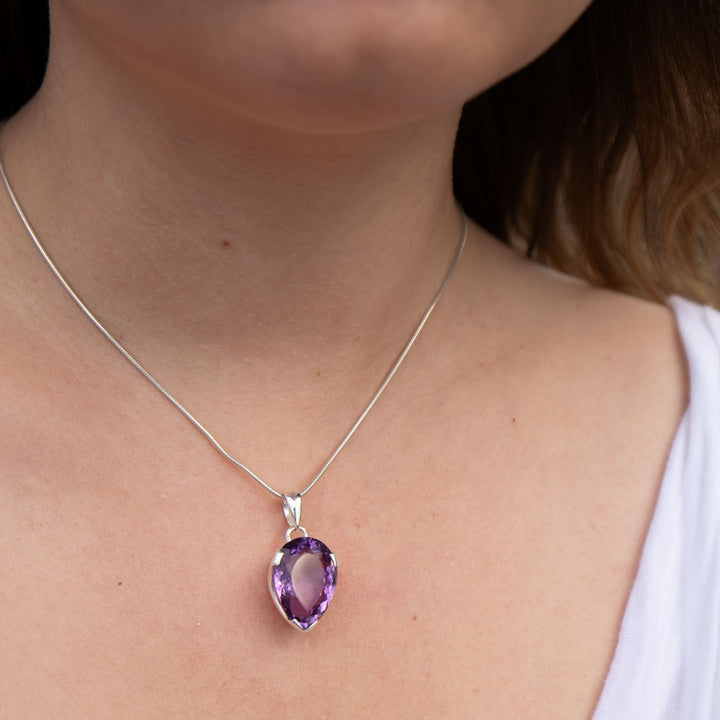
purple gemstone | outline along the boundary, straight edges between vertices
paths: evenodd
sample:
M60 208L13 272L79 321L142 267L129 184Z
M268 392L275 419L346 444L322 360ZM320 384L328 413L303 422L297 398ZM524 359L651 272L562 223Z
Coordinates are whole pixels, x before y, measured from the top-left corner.
M279 609L289 622L305 631L313 627L325 612L334 594L337 580L337 562L333 553L319 540L309 537L300 537L290 541L277 552L270 568L270 587L271 593Z

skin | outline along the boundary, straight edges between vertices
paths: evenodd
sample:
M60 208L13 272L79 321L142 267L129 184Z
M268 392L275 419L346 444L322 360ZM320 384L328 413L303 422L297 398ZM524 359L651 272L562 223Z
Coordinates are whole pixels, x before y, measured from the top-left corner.
M0 201L0 368L0 550L0 611L0 692L7 717L486 717L589 718L601 690L674 433L686 403L684 363L669 310L584 285L526 261L473 225L459 271L406 363L359 432L306 500L305 524L341 558L340 588L326 619L308 637L293 633L277 616L264 586L267 560L283 541L284 521L277 502L227 463L93 330L46 271L4 196ZM457 245L461 223L450 185L453 139L462 102L538 55L579 15L585 2L370 1L352 4L326 0L156 3L51 1L53 42L47 80L36 98L6 125L0 144L13 185L53 256L88 304L229 449L281 491L298 490L327 456L377 386L441 282Z
M330 0L211 2L162 0L152 4L126 1L101 5L85 0L64 0L54 4L85 38L97 43L134 74L134 81L152 86L153 95L161 82L165 93L184 103L190 96L219 110L237 113L262 123L293 130L342 133L355 129L381 128L445 112L523 65L548 47L588 4L587 0L551 0L545 3L462 0L370 0L360 3L340 3Z

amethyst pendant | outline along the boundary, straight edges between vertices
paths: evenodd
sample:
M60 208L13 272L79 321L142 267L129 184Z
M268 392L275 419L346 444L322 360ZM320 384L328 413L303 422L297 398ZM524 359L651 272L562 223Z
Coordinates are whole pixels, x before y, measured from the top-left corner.
M269 570L269 581L271 594L278 609L287 621L301 630L306 631L314 627L327 609L333 597L337 580L337 559L325 544L314 538L305 536L288 541L275 555Z

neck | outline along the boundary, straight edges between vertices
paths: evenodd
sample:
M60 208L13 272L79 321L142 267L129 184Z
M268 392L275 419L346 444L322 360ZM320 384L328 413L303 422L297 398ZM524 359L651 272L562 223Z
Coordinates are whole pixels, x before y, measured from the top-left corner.
M451 167L457 112L394 128L360 133L313 135L264 126L241 117L212 121L190 111L179 113L177 104L146 100L109 59L88 61L74 45L74 56L52 55L47 80L36 99L7 126L3 144L8 173L32 221L66 275L94 309L119 324L133 344L185 353L201 347L236 355L241 345L244 358L304 353L321 338L326 351L343 352L374 334L373 344L399 341L420 315L438 287L457 246L461 223L452 194Z

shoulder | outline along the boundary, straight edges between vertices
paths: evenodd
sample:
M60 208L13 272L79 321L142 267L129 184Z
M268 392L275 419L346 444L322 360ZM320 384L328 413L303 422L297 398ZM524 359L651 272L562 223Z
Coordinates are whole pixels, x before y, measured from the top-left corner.
M485 286L476 296L478 317L488 307L485 322L489 327L484 336L500 337L502 351L510 364L525 355L529 372L537 374L544 384L565 386L579 400L585 396L588 413L594 408L613 416L616 424L627 414L617 410L640 411L644 408L651 417L657 414L677 421L687 403L688 393L687 359L673 306L639 299L620 292L596 287L531 261L495 241L481 237L473 248L468 264ZM491 265L495 271L491 276L485 269Z
M716 563L720 552L720 312L678 297L669 298L683 345L689 380L689 402L672 445L658 501L644 547L642 559L624 617L615 656L595 718L599 720L621 716L655 718L673 717L714 718L708 702L717 693L716 661L720 647L720 571Z
M720 312L680 297L669 297L666 304L648 302L616 292L591 287L529 263L523 272L534 323L540 324L539 338L548 338L544 352L555 368L572 368L566 375L576 398L593 417L593 431L584 435L586 442L599 444L586 456L603 466L602 490L613 517L621 519L606 537L603 550L612 553L612 539L634 525L638 530L636 544L641 553L613 659L595 719L622 717L665 718L711 718L708 700L717 696L717 659L720 648L720 571L716 560L720 555ZM626 512L632 504L645 509L645 522L637 522L643 511Z

